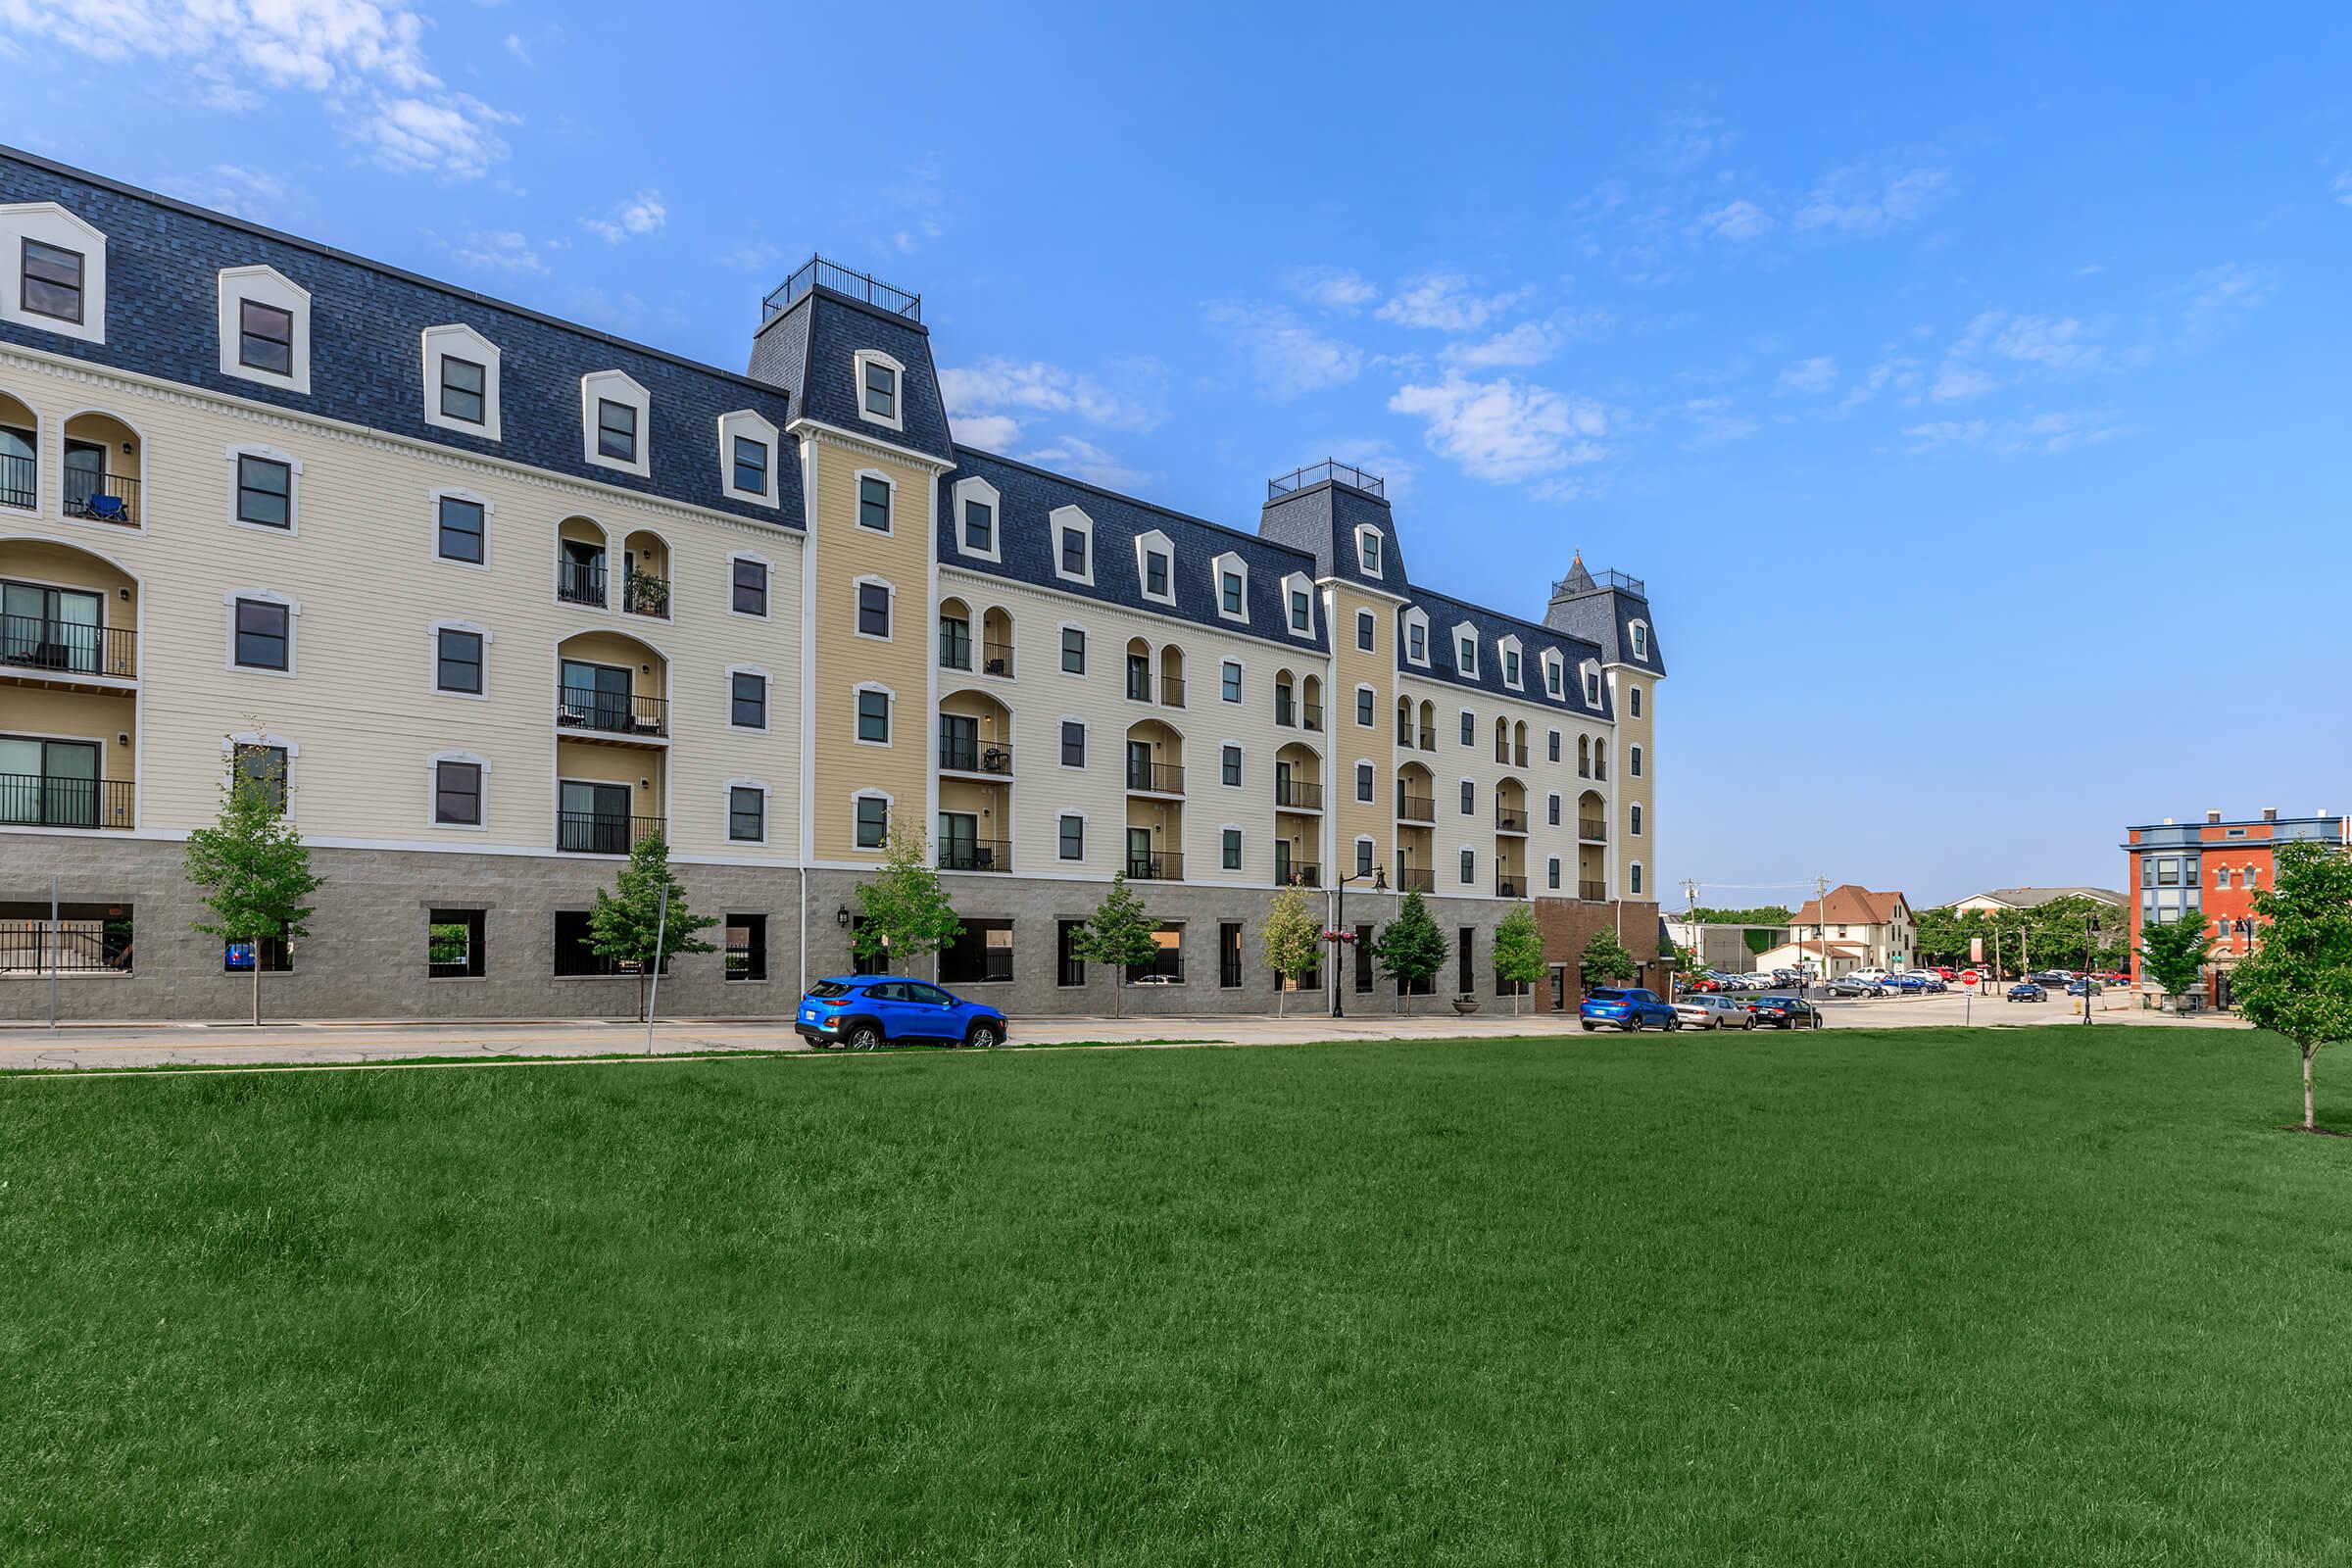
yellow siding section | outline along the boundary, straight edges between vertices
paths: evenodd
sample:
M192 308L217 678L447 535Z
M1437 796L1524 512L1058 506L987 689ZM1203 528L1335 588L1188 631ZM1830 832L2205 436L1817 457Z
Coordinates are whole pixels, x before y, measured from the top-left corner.
M1332 740L1328 802L1335 802L1332 858L1342 872L1354 870L1355 840L1366 835L1374 842L1374 863L1395 875L1396 812L1395 761L1396 605L1343 584L1333 586L1331 623L1336 649L1337 675L1333 682L1330 722ZM1356 800L1356 762L1366 759L1374 763L1373 800L1367 804ZM1371 727L1357 725L1357 686L1370 685L1374 692ZM1357 612L1371 612L1375 646L1367 653L1356 646Z

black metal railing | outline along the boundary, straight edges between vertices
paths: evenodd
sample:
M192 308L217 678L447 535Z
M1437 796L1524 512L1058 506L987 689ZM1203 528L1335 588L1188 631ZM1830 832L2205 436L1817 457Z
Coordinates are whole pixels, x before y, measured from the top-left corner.
M666 736L666 700L652 697L621 694L595 688L560 687L556 716L558 727L603 733L655 737Z
M938 667L968 672L973 670L973 644L967 632L952 636L944 633L939 640Z
M1297 721L1296 704L1287 690L1278 689L1276 695L1274 721L1278 726L1296 727Z
M1293 860L1286 865L1278 862L1276 880L1280 885L1318 888L1323 886L1320 864L1313 862L1304 862Z
M1377 497L1385 497L1385 480L1353 466L1339 463L1333 458L1268 480L1268 499L1272 500L1328 481L1344 483Z
M1605 781L1608 775L1605 760L1596 760L1593 765L1592 777L1597 780Z
M1399 798L1397 816L1402 820L1434 824L1435 808L1434 797L1406 795Z
M557 821L558 850L563 852L611 855L628 855L637 842L663 829L663 818L589 812L559 811Z
M1606 902L1606 893L1605 882L1598 880L1580 880L1578 884L1580 899L1586 902Z
M869 274L845 268L814 255L762 300L763 327L815 288L822 287L914 321L921 320L920 296L881 282Z
M606 602L606 572L602 559L592 562L560 560L557 593L560 601L603 608Z
M653 617L668 618L670 596L668 580L653 573L632 569L624 576L622 606L623 612Z
M1322 706L1313 704L1302 705L1303 728L1309 731L1320 732L1324 729Z
M35 826L91 829L130 829L133 825L134 786L130 781L75 778L47 775L0 774L0 825Z
M1516 899L1526 897L1528 893L1528 881L1524 874L1497 873L1495 880L1495 897Z
M1529 749L1523 745L1513 747L1513 765L1525 769L1529 764Z
M1010 643L986 642L982 645L983 657L981 672L993 675L1010 677L1014 670L1013 647Z
M1129 700L1144 703L1152 702L1152 676L1148 669L1130 667L1127 674L1126 696Z
M37 462L33 458L0 455L0 505L28 510L37 507Z
M1323 803L1323 790L1319 783L1276 778L1275 803L1278 808L1308 809L1321 809Z
M0 922L0 974L37 975L51 973L127 973L132 969L133 924L129 917L102 919L65 918L54 923L40 919Z
M1592 777L1591 765L1589 758L1579 760L1578 766L1578 776L1588 778Z
M1430 728L1422 728L1419 732L1419 749L1425 751L1434 751L1436 747L1435 730Z
M0 616L0 666L125 678L136 678L136 633L132 630L51 620L43 616Z
M1434 893L1434 869L1430 867L1408 867L1399 868L1395 886L1398 892L1415 891L1425 893Z
M1132 760L1127 763L1126 786L1128 790L1180 795L1184 789L1184 768L1179 765L1156 763L1143 763Z
M1605 820L1580 817L1578 831L1580 840L1596 843L1605 842Z
M995 872L1009 872L1011 868L1011 842L1007 840L943 840L937 850L937 867L942 870Z
M63 504L66 515L128 526L138 526L140 481L134 477L69 467L65 471Z
M943 731L940 741L940 765L943 769L1009 776L1012 770L1012 748L1009 742L954 736Z
M1497 807L1495 812L1495 826L1498 831L1524 835L1528 830L1528 818L1525 809Z
M1125 874L1131 880L1182 880L1182 853L1166 852L1141 855L1130 852L1125 858Z
M1187 708L1185 682L1181 677L1163 676L1160 683L1160 705L1175 709Z
M1593 587L1617 588L1646 599L1645 584L1643 580L1611 568L1598 573L1589 573ZM1553 597L1561 597L1584 590L1573 577L1554 580Z

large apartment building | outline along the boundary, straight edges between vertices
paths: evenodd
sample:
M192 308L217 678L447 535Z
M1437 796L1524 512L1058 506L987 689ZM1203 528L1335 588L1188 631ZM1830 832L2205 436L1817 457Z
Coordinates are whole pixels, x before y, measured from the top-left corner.
M723 916L724 952L673 964L663 1010L735 1017L785 1014L803 979L847 969L857 895L895 817L922 822L966 931L941 974L1018 1012L1105 1010L1112 979L1073 959L1068 935L1123 870L1163 927L1155 978L1128 1004L1173 1012L1272 1008L1257 932L1273 889L1348 882L1346 923L1368 935L1408 887L1427 893L1457 953L1432 991L1495 996L1491 934L1507 911L1534 900L1556 965L1541 1004L1574 1003L1576 945L1607 924L1644 960L1655 956L1651 728L1663 666L1641 581L1573 564L1539 618L1521 619L1426 587L1377 476L1329 463L1271 481L1252 529L1224 526L957 443L942 400L919 298L817 261L766 297L743 373L712 368L28 156L0 151L0 933L45 918L54 878L71 939L61 1008L74 1017L233 1016L257 960L279 1014L355 1017L586 1016L629 1011L636 999L584 945L586 910L639 836L662 831L697 910ZM180 859L235 767L273 776L324 880L307 940L256 956L205 937ZM49 1000L22 956L0 956L0 1017L39 1016ZM1377 988L1359 945L1340 982L1354 996Z
M2276 849L2286 842L2313 842L2339 848L2352 845L2352 821L2323 809L2305 817L2282 816L2272 807L2255 818L2227 818L2220 809L2207 810L2201 822L2163 821L2129 827L2123 845L2129 875L2129 959L2134 982L2146 990L2156 987L2145 971L2141 943L2145 928L2202 914L2214 944L2203 973L2202 997L2207 1005L2230 1006L2230 972L2260 945L2260 922L2253 909L2256 897L2276 884Z

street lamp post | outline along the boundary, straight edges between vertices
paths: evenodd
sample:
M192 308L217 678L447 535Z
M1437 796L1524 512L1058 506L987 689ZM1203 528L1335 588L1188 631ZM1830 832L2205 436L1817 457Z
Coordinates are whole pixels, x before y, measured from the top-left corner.
M2086 1027L2092 1024L2092 1004L2093 988L2097 983L2088 965L2095 960L2097 950L2097 937L2100 929L2096 914L2085 911L2085 968L2083 972L2083 1021Z
M1348 938L1345 922L1345 889L1349 882L1365 879L1365 872L1340 874L1335 885L1335 906L1331 946L1332 950L1331 1017L1344 1017L1340 972L1341 964L1338 955ZM1375 892L1386 892L1385 869L1376 865L1369 874Z

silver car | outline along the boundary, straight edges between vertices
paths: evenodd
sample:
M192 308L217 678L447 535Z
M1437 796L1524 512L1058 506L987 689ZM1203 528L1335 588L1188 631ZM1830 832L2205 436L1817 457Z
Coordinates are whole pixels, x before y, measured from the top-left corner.
M1685 1027L1710 1029L1731 1028L1749 1029L1754 1028L1754 1012L1750 1006L1734 999L1717 995L1697 995L1679 1000L1674 1005L1678 1018Z

